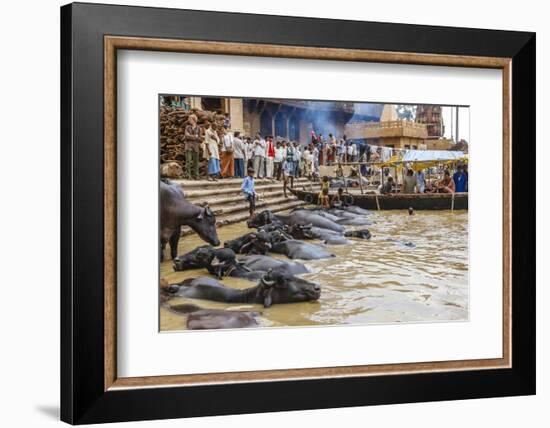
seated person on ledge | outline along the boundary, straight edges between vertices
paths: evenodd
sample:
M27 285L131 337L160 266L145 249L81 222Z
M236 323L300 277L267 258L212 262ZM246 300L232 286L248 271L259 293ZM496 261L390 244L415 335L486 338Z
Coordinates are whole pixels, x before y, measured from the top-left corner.
M385 195L386 194L391 194L393 191L395 187L395 184L392 176L388 176L385 183L381 186L380 193Z
M436 188L437 193L454 193L455 191L455 184L453 180L450 175L450 171L446 170L445 169L444 176L437 184L437 190Z
M319 196L319 200L318 202L321 207L326 209L330 208L330 199L328 189L323 189L320 195Z
M337 193L333 197L331 201L331 207L339 208L342 207L346 207L348 204L344 201L343 194L343 188L339 186Z

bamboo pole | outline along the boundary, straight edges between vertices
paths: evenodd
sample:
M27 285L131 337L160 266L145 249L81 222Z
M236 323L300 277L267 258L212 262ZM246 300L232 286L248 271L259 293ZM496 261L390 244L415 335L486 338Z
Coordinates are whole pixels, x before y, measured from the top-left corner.
M360 193L362 194L364 193L363 190L362 176L361 169L361 165L358 165L358 172L360 188Z

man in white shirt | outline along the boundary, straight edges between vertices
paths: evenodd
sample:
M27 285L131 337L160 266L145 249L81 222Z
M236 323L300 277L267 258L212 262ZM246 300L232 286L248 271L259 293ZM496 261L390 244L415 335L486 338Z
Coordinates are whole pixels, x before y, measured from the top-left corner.
M274 162L274 177L278 180L280 180L282 171L282 163L286 155L285 150L280 142L277 142L276 144Z
M348 143L347 150L347 158L348 162L352 162L354 161L353 156L354 149L355 145L351 143Z
M234 154L234 160L235 176L242 179L245 175L245 162L246 152L245 154L246 149L245 145L240 137L240 132L236 131L234 134L233 142L234 148L233 156Z
M265 151L266 144L265 140L262 139L260 134L258 133L255 140L253 144L254 148L254 156L253 161L254 169L254 173L257 178L263 178L264 176Z
M247 137L246 140L246 160L245 164L248 171L248 168L253 168L254 147L253 143L250 138L251 137Z

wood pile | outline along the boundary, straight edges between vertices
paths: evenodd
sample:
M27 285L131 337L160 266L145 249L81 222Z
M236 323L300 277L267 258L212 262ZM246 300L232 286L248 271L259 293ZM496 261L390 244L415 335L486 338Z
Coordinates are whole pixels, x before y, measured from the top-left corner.
M216 123L221 129L225 116L216 112L199 110L197 109L186 110L180 107L161 106L160 111L160 156L161 170L170 171L171 178L180 178L173 175L179 170L171 163L176 163L181 167L182 175L185 170L185 153L184 142L185 128L188 124L188 118L193 113L197 118L197 123L201 130L201 134L204 135L205 127L206 123ZM206 175L206 165L207 161L201 157L199 169L201 175ZM163 168L163 164L172 164L169 168L167 167Z

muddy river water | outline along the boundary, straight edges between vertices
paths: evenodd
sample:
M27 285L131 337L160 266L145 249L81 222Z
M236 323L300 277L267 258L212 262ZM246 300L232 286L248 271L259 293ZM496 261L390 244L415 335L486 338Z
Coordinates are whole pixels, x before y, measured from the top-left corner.
M369 214L374 224L368 227L372 234L371 240L353 239L350 245L328 247L337 257L328 259L312 261L302 261L311 272L302 276L318 283L323 287L319 301L301 303L281 304L266 308L260 305L238 304L227 304L195 299L175 298L170 300L170 304L191 303L206 308L261 311L258 321L260 327L409 322L430 322L468 319L468 211L418 211L412 217L403 211L379 211ZM207 270L195 270L180 272L173 272L171 260L161 263L161 277L173 284L189 277L208 276ZM185 330L186 316L160 307L160 330ZM218 233L221 243L251 231L244 222L220 228ZM178 254L183 254L205 243L195 235L181 238ZM256 284L246 280L226 277L222 282L229 287L247 288Z

